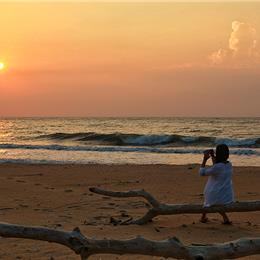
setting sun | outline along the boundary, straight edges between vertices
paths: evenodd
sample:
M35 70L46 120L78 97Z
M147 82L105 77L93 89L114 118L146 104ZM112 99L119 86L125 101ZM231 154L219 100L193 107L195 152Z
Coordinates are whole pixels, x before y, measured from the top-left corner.
M0 70L3 70L5 68L5 64L2 62L0 62Z

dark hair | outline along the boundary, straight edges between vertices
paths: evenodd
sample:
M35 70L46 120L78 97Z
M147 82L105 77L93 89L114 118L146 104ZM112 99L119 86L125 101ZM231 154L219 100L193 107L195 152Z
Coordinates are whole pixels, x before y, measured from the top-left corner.
M220 144L216 146L216 163L220 163L221 162L226 163L229 161L227 161L229 157L229 149L227 145L225 144Z

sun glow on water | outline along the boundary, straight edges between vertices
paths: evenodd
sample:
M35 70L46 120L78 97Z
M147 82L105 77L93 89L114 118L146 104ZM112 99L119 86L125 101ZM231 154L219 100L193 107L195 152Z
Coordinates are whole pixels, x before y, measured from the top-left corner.
M0 62L0 70L3 70L5 68L5 64L2 62Z

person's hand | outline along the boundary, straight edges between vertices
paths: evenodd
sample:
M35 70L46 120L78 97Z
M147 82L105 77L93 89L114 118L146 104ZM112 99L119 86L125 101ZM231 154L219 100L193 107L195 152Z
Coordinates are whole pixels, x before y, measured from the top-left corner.
M209 153L211 157L215 157L215 154L213 149L212 148L209 152Z
M211 150L205 150L204 153L203 161L202 162L201 167L205 167L207 161L211 156L211 152L212 154Z
M210 157L210 153L204 153L204 160L207 161Z

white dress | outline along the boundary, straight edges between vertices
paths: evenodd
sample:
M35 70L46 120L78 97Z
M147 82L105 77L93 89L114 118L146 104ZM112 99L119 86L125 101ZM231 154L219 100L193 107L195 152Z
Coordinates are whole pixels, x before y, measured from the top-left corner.
M217 163L215 164L211 167L205 168L201 167L199 172L201 177L202 176L209 176L207 183L204 190L204 206L207 207L214 205L219 205L228 204L234 202L234 195L232 181L232 165L229 161L228 163Z

